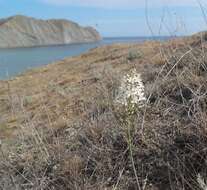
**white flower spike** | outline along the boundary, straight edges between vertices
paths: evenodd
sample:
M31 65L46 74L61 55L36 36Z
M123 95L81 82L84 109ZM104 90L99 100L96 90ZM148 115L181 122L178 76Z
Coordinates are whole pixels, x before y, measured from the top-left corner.
M136 104L140 107L142 107L144 104L146 100L146 98L144 92L145 90L144 85L142 81L141 76L139 73L137 73L136 69L133 69L130 74L125 75L122 80L118 91L118 95L116 98L116 102L123 105L127 106L127 105L129 101L130 100L132 104Z

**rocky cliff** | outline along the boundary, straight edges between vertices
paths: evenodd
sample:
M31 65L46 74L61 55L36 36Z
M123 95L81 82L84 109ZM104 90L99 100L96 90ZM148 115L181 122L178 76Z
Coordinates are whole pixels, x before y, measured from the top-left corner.
M101 38L98 32L94 28L90 27L82 27L75 23L67 20L61 19L42 20L24 16L19 15L4 19L0 19L0 48L24 47L51 45L69 44L73 43L92 42L100 40Z

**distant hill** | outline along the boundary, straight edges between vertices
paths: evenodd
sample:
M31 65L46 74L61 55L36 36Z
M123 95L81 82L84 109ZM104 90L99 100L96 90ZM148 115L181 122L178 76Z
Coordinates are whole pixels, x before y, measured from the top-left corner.
M100 40L101 38L100 34L92 27L84 27L80 26L76 23L71 21L62 19L58 19L42 20L24 16L20 15L15 16L3 19L0 19L0 48L24 47L42 46L47 45L56 45L87 42L92 42Z

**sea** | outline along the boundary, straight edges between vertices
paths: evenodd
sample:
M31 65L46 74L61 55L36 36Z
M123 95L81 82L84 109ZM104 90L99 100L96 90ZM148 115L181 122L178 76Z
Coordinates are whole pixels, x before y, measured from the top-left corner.
M93 43L83 43L66 45L50 46L39 47L21 48L4 49L0 49L0 80L4 80L9 79L30 69L48 64L52 63L56 61L61 60L67 57L76 56L86 52L93 48L118 43L139 43L148 40L161 40L161 41L169 39L171 37L161 36L163 37L112 37L104 38L101 41Z

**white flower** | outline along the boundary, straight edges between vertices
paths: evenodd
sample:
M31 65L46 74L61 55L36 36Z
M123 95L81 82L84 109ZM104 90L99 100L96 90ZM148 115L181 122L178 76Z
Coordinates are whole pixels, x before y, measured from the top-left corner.
M207 190L207 185L204 180L199 173L197 176L197 181L199 185L202 190Z
M146 98L144 92L144 85L141 78L141 76L135 69L131 71L131 73L124 76L121 82L121 84L118 91L118 95L116 98L116 102L120 104L127 105L129 101L130 100L132 104L136 104L140 106L139 107L143 106L143 105L146 100Z

